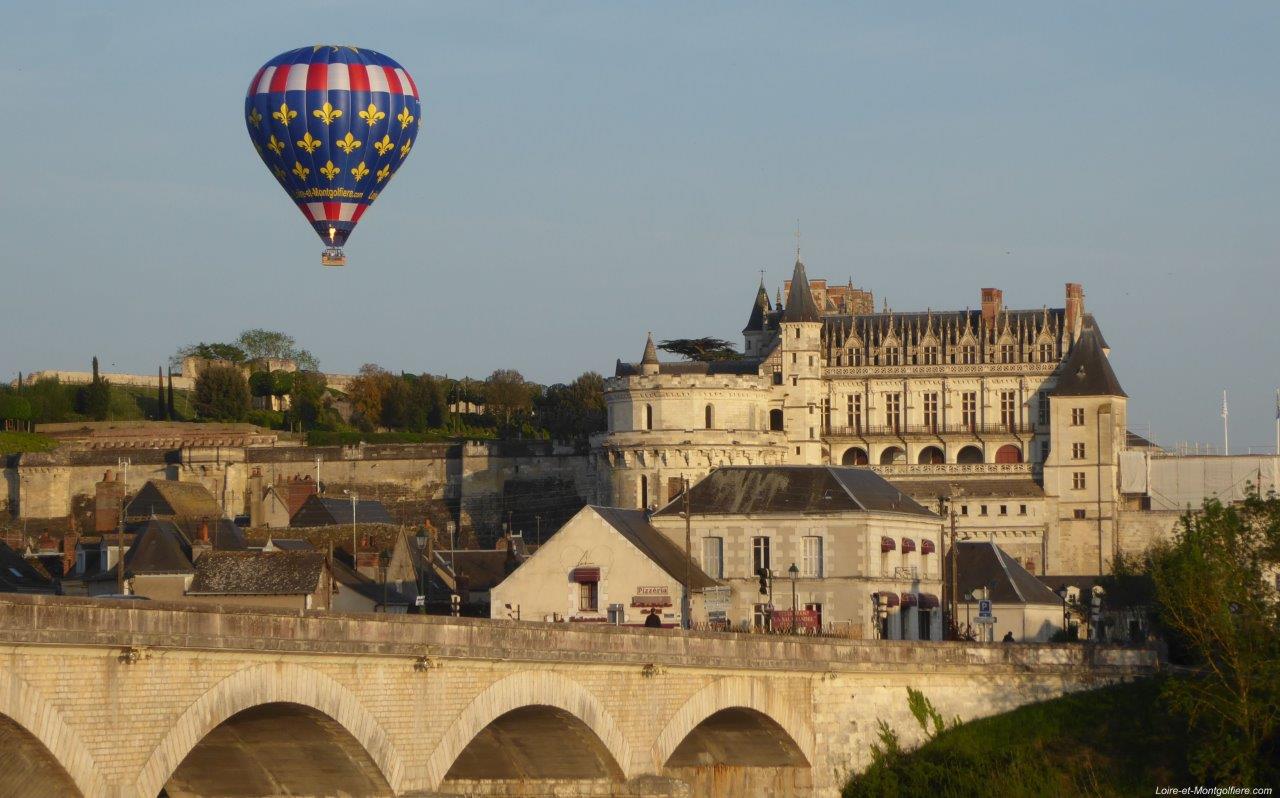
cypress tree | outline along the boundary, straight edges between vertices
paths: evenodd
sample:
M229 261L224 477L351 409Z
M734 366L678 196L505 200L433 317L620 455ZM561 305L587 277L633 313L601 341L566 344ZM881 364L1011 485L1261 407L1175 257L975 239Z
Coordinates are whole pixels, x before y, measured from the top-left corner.
M157 372L158 381L157 394L157 419L162 420L168 420L167 409L165 398L165 389L163 368L158 365Z
M166 414L169 420L177 420L174 403L174 391L172 377L172 368L168 369L168 377L166 409Z

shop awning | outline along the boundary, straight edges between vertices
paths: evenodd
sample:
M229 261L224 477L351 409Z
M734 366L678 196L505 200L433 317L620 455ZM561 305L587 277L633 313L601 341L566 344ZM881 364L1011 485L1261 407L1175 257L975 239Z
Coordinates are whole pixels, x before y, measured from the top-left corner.
M588 583L600 581L601 569L597 566L580 566L573 569L571 573L571 581L577 583Z
M921 609L935 609L939 607L940 603L938 597L932 594L922 594L918 594L918 607Z
M921 554L924 555L930 554L935 552L935 545L933 541L929 539L923 539L921 542Z
M910 538L903 538L901 551L905 554L906 553L914 552L916 549L916 544L914 540Z
M896 542L892 537L886 536L882 536L881 541L881 548L882 554L896 550Z
M918 602L917 599L917 594L911 593L901 593L901 603L903 607L916 606Z
M900 605L898 593L886 592L878 592L872 594L873 600L879 605L883 604L891 607Z

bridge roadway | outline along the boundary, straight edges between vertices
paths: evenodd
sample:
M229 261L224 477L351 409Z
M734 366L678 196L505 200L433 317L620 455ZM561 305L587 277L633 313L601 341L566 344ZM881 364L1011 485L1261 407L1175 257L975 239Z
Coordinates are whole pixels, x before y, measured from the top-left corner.
M12 595L0 597L0 796L325 795L835 796L845 774L865 764L881 718L914 742L920 734L907 709L907 686L921 689L947 717L973 718L1073 691L1151 673L1158 665L1151 650L1080 646L845 641L409 616L353 615Z

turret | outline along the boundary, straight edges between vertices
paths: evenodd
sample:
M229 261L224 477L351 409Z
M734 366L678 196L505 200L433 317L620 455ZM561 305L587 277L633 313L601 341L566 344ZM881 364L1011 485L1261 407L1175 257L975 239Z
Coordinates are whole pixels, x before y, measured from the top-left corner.
M821 406L823 395L821 379L821 346L822 316L813 298L803 263L797 259L789 288L786 305L780 317L780 351L784 390L783 405L785 429L789 443L788 458L797 463L821 462Z
M648 335L641 363L641 374L646 375L655 375L659 373L659 362L656 353L656 349L650 332Z
M768 316L773 310L762 278L753 302L748 321L742 332L744 336L744 353L749 356L757 356L761 354L770 336L768 329Z

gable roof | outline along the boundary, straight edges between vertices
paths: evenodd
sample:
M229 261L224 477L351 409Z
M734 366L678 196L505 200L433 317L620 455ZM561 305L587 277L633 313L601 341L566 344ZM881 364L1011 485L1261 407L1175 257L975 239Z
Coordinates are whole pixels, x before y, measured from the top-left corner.
M828 466L729 466L717 468L691 487L689 498L691 512L696 515L721 515L865 512L898 512L932 517L934 514L869 468ZM678 497L656 512L657 516L674 516L683 510L684 500Z
M442 561L456 580L462 581L468 591L486 591L503 581L526 558L504 549L448 550L436 552L438 559Z
M317 590L325 565L325 555L319 552L209 551L199 558L195 565L195 575L187 592L190 595L306 595Z
M135 533L132 544L125 554L125 571L127 576L154 574L189 574L195 571L191 557L192 553L189 541L172 521L153 519L146 522L140 531Z
M1056 386L1050 395L1057 396L1113 396L1126 397L1102 347L1100 337L1095 328L1085 327L1063 366Z
M670 576L680 582L684 579L686 559L685 552L673 541L649 523L643 511L591 505L586 508L594 512ZM690 589L697 590L715 586L719 583L703 571L694 560L688 558Z
M177 516L189 518L217 518L223 516L222 510L214 498L202 484L167 480L149 480L127 506L125 513L127 518Z
M41 574L16 551L0 540L0 591L6 592L56 594L59 590L52 580Z
M786 303L780 320L785 323L794 322L822 322L822 316L813 298L810 286L803 263L797 259L794 269Z
M353 523L352 514L353 502L348 498L324 497L314 494L310 495L290 520L290 527L299 528ZM384 505L378 500L358 500L354 503L355 511L354 524L393 524L392 520Z
M994 543L990 541L962 541L957 543L958 559L958 580L960 593L963 595L987 586L991 601L999 603L1044 604L1061 606L1061 598Z
M340 560L334 559L333 564L334 580L341 586L352 590L380 606L402 606L410 604L410 600L390 584L376 582Z

